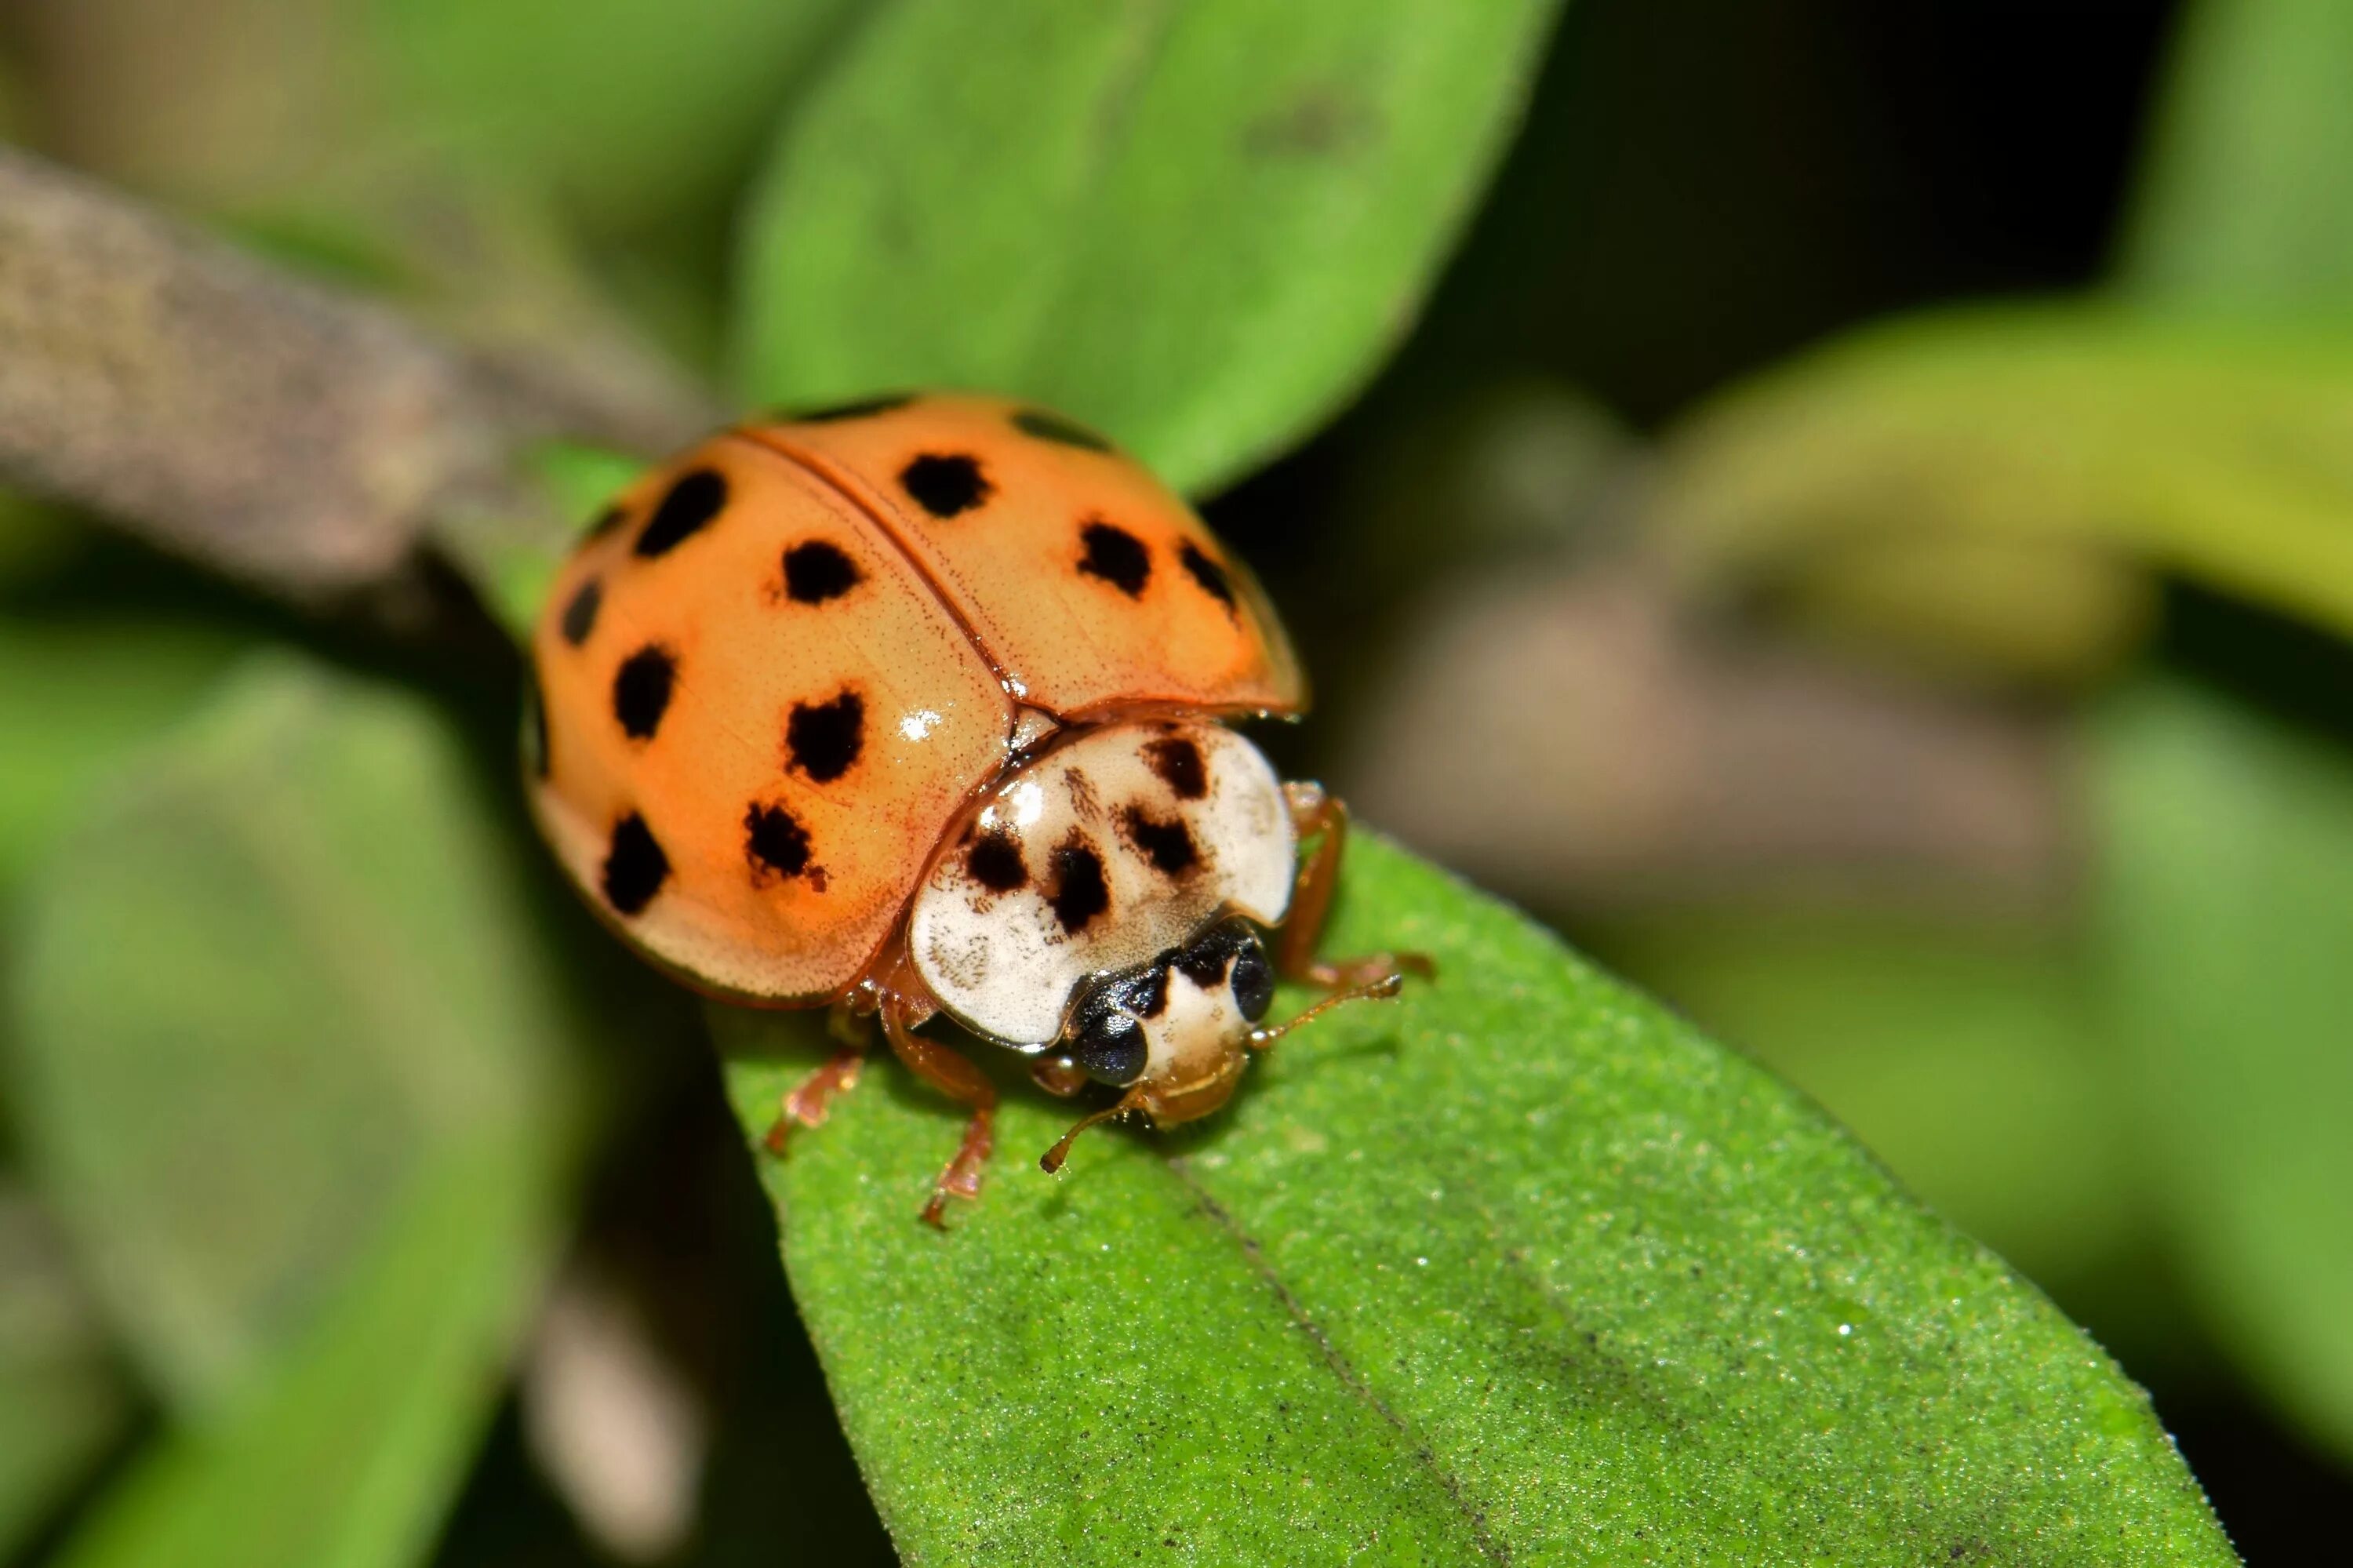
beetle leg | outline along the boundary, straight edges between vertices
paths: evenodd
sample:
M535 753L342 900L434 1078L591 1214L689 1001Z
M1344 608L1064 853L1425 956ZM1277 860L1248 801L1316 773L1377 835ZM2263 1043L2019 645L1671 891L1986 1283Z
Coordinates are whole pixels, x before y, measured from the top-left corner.
M947 1096L971 1107L972 1112L957 1150L941 1172L921 1216L926 1223L944 1229L944 1212L949 1197L976 1198L981 1174L993 1149L993 1118L997 1098L994 1084L976 1066L955 1048L917 1035L895 1000L886 1002L881 1012L882 1030L895 1054L916 1075Z
M1434 979L1435 967L1428 956L1418 953L1380 953L1342 960L1321 960L1314 956L1337 885L1349 819L1345 804L1314 781L1288 781L1282 785L1296 834L1303 842L1314 838L1314 846L1300 865L1287 918L1276 935L1273 957L1278 973L1330 990L1376 986L1406 971Z
M813 1128L824 1122L833 1097L856 1086L872 1035L869 1015L858 1010L848 996L836 1001L828 1011L828 1032L839 1044L829 1060L783 1097L779 1115L764 1141L771 1152L782 1156L795 1126Z

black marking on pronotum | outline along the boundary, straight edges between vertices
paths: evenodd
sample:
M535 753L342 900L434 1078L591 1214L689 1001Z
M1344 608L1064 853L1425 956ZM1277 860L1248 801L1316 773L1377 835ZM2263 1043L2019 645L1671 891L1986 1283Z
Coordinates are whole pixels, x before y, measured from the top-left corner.
M835 545L823 540L808 540L786 549L782 559L787 597L798 603L818 604L848 593L862 580L861 575L850 558Z
M862 751L864 711L862 697L855 691L846 689L834 698L822 704L796 704L788 715L786 737L789 767L802 770L811 780L825 784L839 778L854 765Z
M1076 835L1055 850L1050 858L1047 902L1065 932L1076 935L1108 908L1110 898L1100 853L1082 838Z
M1204 591L1219 600L1229 610L1235 609L1235 598L1226 568L1191 541L1186 541L1180 552L1180 560L1186 570Z
M1097 520L1086 522L1082 530L1083 551L1078 569L1111 584L1132 599L1140 598L1151 575L1151 558L1147 546L1133 534L1108 523Z
M1012 424L1024 433L1043 440L1092 451L1107 452L1113 450L1113 444L1103 436L1062 416L1045 409L1027 408L1013 414Z
M550 774L550 746L544 700L535 665L527 666L524 692L524 736L525 761L533 776L544 780Z
M923 454L912 460L901 472L900 482L906 492L933 516L946 519L981 505L994 491L976 458L961 454Z
M1150 863L1156 871L1166 877L1180 877L1197 867L1200 856L1187 823L1180 817L1163 821L1153 820L1139 807L1131 805L1122 809L1118 820L1122 833Z
M1008 893L1027 885L1029 876L1018 839L999 828L976 834L965 854L965 869L972 879L992 893Z
M633 811L615 825L602 870L602 889L608 903L623 916L636 916L649 904L670 873L668 858L640 816Z
M782 411L778 417L786 422L822 423L852 420L892 411L904 407L914 400L914 394L897 393L878 396L807 409Z
M612 699L615 715L627 735L635 739L649 739L657 731L671 699L676 675L676 659L667 649L650 643L631 654L620 666L614 679Z
M746 855L757 882L771 874L795 878L809 869L812 844L807 832L786 809L754 801L748 806L744 821Z
M725 477L715 470L699 467L678 479L668 491L633 546L635 555L649 558L663 556L709 524L727 503L729 487Z
M592 541L608 535L626 520L627 511L621 504L616 503L607 505L599 512L585 530L585 539Z
M1228 921L1217 926L1169 959L1176 969L1202 990L1213 989L1226 980L1229 965L1239 955L1257 948L1257 940L1239 922Z
M601 580L592 576L582 584L566 605L561 619L560 629L565 640L575 648L583 645L593 631L601 604Z
M1157 1018L1165 1010L1167 1002L1168 971L1166 965L1154 964L1128 986L1122 1003L1136 1016L1143 1019Z
M1198 746L1188 737L1178 736L1148 741L1142 750L1147 765L1180 800L1198 800L1208 793L1207 769Z

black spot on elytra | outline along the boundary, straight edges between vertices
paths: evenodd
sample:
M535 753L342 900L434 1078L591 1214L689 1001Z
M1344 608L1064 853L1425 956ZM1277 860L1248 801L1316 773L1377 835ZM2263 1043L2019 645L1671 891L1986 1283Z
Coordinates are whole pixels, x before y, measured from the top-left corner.
M744 821L746 855L757 881L769 873L797 877L809 868L812 843L806 830L786 809L754 802L748 806Z
M1119 813L1120 831L1164 877L1178 877L1194 869L1199 861L1198 851L1188 828L1180 817L1165 821L1155 821L1136 806L1128 806Z
M779 416L787 422L819 423L852 420L892 411L904 407L914 400L913 394L897 393L878 396L807 409L786 411Z
M1151 574L1151 558L1145 544L1125 530L1101 521L1090 521L1082 529L1082 554L1078 569L1110 583L1131 599L1140 598Z
M585 532L585 538L591 541L601 538L612 533L626 520L627 511L617 502L603 508L589 524Z
M835 545L822 540L811 540L794 546L784 553L783 564L787 597L799 603L817 604L845 595L863 579L851 559Z
M862 696L847 689L830 701L820 704L796 704L788 716L786 736L789 766L799 769L814 781L825 784L839 778L854 765L862 750L864 711Z
M1065 932L1075 935L1105 912L1110 903L1103 860L1095 849L1081 837L1059 846L1051 855L1047 902Z
M675 683L676 664L674 656L662 647L650 644L631 654L619 667L613 684L613 709L626 734L633 739L649 739L656 733L670 703Z
M1182 546L1179 558L1185 568L1201 588L1230 610L1235 608L1235 599L1228 573L1222 565L1210 556L1190 540Z
M1205 797L1208 790L1207 769L1198 745L1192 739L1181 736L1153 740L1142 749L1147 765L1180 800L1196 800Z
M999 829L976 835L966 853L965 867L971 878L993 893L1008 893L1024 886L1029 878L1018 842L1010 834Z
M993 487L983 473L977 460L968 455L923 454L915 458L902 470L900 478L902 488L933 516L945 519L978 506L993 493Z
M1030 408L1017 412L1012 418L1013 425L1024 433L1043 440L1097 452L1112 452L1113 445L1102 435L1058 414L1043 409Z
M706 467L690 471L672 483L632 547L637 556L649 558L663 556L709 524L726 505L729 486L723 475Z
M524 709L523 744L525 762L533 777L544 779L550 773L550 747L544 701L535 666L527 669L523 696Z
M581 585L565 607L561 619L560 629L565 640L575 648L583 645L592 632L601 606L601 579L592 577Z
M602 870L602 889L608 903L623 916L635 916L649 904L667 878L670 868L666 855L639 815L632 812L615 826Z

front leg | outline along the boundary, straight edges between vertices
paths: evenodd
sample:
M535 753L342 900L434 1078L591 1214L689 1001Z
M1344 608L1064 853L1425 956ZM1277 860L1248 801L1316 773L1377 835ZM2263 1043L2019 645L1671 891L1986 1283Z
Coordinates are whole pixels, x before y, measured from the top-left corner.
M1434 963L1420 953L1381 953L1337 961L1318 959L1315 955L1341 871L1348 822L1345 805L1314 782L1291 781L1282 786L1296 833L1303 842L1314 839L1314 847L1299 866L1288 916L1276 936L1274 962L1281 975L1331 990L1373 986L1406 971L1434 979Z
M905 1012L894 996L884 1003L881 1015L884 1035L900 1059L920 1077L952 1098L971 1107L972 1113L956 1152L942 1171L920 1218L944 1230L944 1213L948 1198L976 1198L981 1174L993 1149L993 1118L997 1098L994 1084L965 1057L951 1046L916 1035Z
M765 1144L773 1154L783 1155L795 1127L815 1128L824 1122L833 1098L852 1089L859 1080L871 1036L871 1015L859 1011L848 997L837 1000L829 1010L828 1032L839 1044L831 1057L782 1099L779 1115L765 1136Z

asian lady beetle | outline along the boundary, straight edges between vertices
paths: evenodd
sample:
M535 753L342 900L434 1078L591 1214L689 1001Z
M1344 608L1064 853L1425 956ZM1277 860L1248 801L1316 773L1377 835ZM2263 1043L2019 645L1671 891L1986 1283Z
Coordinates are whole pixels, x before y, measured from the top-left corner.
M606 510L563 568L532 641L540 702L526 737L534 817L571 877L605 922L660 967L707 993L767 1006L831 1006L843 1050L785 1099L771 1147L795 1124L815 1126L857 1076L871 1017L906 1065L972 1113L922 1215L937 1224L949 1196L974 1197L991 1146L994 1086L955 1046L913 1032L935 1012L1029 1057L1038 1082L1067 1097L1092 1080L1124 1091L1044 1156L1051 1171L1085 1126L1132 1110L1166 1125L1209 1114L1231 1095L1247 1058L1292 1026L1262 1027L1277 971L1325 987L1335 1001L1395 995L1413 955L1320 962L1313 954L1340 863L1347 815L1315 785L1285 783L1223 719L1301 712L1305 688L1284 635L1250 577L1176 496L1091 431L1047 411L994 398L887 397L726 431L655 471Z

